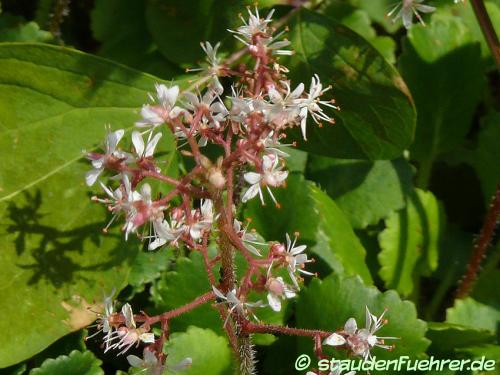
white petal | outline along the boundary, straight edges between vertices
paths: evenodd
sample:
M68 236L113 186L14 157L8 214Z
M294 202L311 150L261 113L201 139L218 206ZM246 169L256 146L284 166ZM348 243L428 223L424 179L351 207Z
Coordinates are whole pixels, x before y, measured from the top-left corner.
M281 299L272 293L268 293L267 298L270 306L274 311L279 312L281 309Z
M261 181L262 177L262 175L254 172L248 172L244 174L244 178L248 183L252 185L257 184Z
M155 149L159 141L162 136L162 133L158 133L148 142L144 155L145 157L149 157L153 156L154 152Z
M129 355L125 358L127 358L127 360L132 367L141 368L143 364L143 360L140 358L134 355Z
M113 152L116 148L119 142L123 136L124 135L124 131L123 129L119 129L119 130L109 133L107 139L107 153L109 154Z
M294 248L290 251L290 254L295 256L303 252L307 247L306 245L301 245Z
M304 84L302 83L300 83L294 90L291 94L291 96L295 98L300 96L304 90Z
M142 157L144 152L144 142L142 136L139 132L135 131L133 132L132 133L132 142L134 146L136 153L138 156Z
M246 191L242 197L242 202L244 203L251 199L252 199L258 194L260 190L260 186L257 184L250 186L250 188Z
M344 345L346 342L345 338L342 336L336 333L333 333L333 334L326 338L323 342L324 344L332 346L337 346Z
M355 319L353 318L349 318L345 324L344 327L344 331L349 334L355 334L357 330L357 323Z
M227 300L226 296L214 286L212 286L212 288L216 296L221 299L226 300Z
M99 176L102 172L104 170L100 169L92 169L86 173L85 179L88 186L92 186L96 181Z
M136 327L135 322L133 316L133 312L131 307L130 304L126 303L127 304L124 304L121 311L126 321L126 326L129 328L134 328Z

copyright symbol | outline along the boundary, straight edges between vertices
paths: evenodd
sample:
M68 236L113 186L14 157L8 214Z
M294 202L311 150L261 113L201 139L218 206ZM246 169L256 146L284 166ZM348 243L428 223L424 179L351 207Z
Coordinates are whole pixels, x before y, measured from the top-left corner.
M302 355L298 356L295 362L295 368L297 371L301 371L306 369L310 366L311 362L311 358L306 354L300 354Z

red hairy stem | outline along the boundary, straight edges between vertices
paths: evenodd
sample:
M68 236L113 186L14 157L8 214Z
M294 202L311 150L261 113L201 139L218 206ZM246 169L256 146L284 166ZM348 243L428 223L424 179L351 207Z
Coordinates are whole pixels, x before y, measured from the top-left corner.
M475 244L473 250L466 272L462 279L459 287L456 293L456 298L463 298L469 295L477 278L482 259L484 258L493 237L494 233L500 213L500 183L499 183L495 192L478 239Z
M159 315L153 317L149 317L145 319L146 323L150 325L154 324L160 321L167 320L177 317L194 309L210 301L215 299L215 295L213 291L210 291L198 297L189 303L180 307L163 313Z
M316 338L317 337L324 339L330 336L334 332L329 332L320 330L302 329L298 328L294 328L283 326L263 324L254 323L246 320L242 324L241 331L248 334L255 333L267 333L277 335L287 335Z
M481 0L471 0L471 4L473 8L475 15L480 26L487 43L490 49L498 70L500 71L500 43L497 35L487 11L483 1Z

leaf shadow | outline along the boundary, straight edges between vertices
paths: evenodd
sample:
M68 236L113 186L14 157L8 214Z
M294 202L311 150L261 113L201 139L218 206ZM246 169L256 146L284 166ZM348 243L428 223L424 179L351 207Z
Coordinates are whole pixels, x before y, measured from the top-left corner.
M102 222L91 223L69 229L62 229L43 223L43 218L49 214L41 212L43 200L41 190L34 192L24 191L23 196L25 201L21 204L11 201L6 208L10 222L7 226L6 231L16 236L14 240L16 255L20 258L16 266L22 269L31 271L32 275L27 285L33 285L43 282L51 284L56 288L60 288L65 284L81 281L89 283L93 281L85 276L86 271L105 271L126 263L130 264L135 257L137 251L130 251L139 248L132 243L128 246L121 246L119 239L120 235L112 231L105 236L116 238L116 247L105 255L111 254L103 261L99 261L97 253L91 264L82 265L77 256L85 254L85 248L90 242L97 247L102 246ZM27 252L32 261L28 261Z

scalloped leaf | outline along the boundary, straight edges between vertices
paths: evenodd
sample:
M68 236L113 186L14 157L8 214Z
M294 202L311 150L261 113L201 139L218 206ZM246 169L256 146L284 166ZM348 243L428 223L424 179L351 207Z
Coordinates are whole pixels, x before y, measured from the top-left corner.
M412 302L402 300L396 292L392 290L382 293L372 286L365 286L358 277L343 278L337 275L333 274L323 280L314 279L300 295L296 310L296 321L297 327L334 331L342 327L349 318L353 317L357 320L359 328L365 325L365 307L369 308L372 313L378 316L386 309L388 310L385 315L389 322L377 334L381 336L399 337L399 340L391 340L390 344L395 344L395 350L387 351L380 348L374 348L371 353L379 359L396 359L403 355L408 355L412 358L421 358L430 342L425 336L427 327L425 322L417 318L416 309ZM302 340L299 344L299 352L312 352L312 340ZM346 354L344 350L335 350L335 358L345 358Z
M454 306L446 310L446 321L449 323L458 324L480 330L485 330L495 334L498 332L500 324L500 310L492 306L478 302L471 298L465 298L456 300Z
M178 333L173 333L165 345L164 352L168 354L167 361L167 368L178 363L188 357L192 359L192 366L188 369L182 371L182 374L193 375L198 374L215 375L224 374L228 372L231 366L231 354L228 343L225 337L219 336L209 329L202 329L191 325L186 332Z
M46 359L40 367L30 371L30 375L69 375L67 374L76 375L103 375L104 373L100 366L102 362L89 351L82 352L74 350L68 355L63 355L53 359Z

